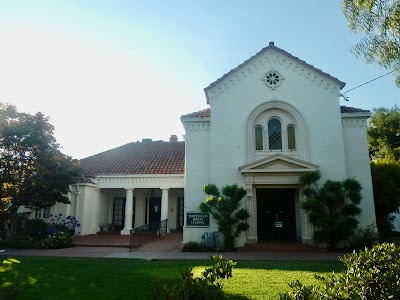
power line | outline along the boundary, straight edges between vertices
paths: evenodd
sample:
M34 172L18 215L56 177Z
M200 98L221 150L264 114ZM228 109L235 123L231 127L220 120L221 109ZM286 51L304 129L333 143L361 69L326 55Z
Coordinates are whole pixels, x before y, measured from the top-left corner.
M394 71L395 70L391 71L385 74L375 78L362 84L355 87L349 90L348 90L342 94L339 95L343 97L345 101L349 101L349 100L346 94L350 91L354 90L360 87L370 83L374 81L390 74L394 72Z

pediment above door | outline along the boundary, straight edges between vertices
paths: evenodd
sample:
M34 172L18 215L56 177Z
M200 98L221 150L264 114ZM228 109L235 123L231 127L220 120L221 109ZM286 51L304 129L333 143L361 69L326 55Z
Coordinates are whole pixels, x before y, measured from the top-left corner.
M271 175L299 175L305 172L309 172L318 170L319 166L308 162L293 158L289 156L280 154L275 154L254 162L239 167L240 172L244 175L250 176Z

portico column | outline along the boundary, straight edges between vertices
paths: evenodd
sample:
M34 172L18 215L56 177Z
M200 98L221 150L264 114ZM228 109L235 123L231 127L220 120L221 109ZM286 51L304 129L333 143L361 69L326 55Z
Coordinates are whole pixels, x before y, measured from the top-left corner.
M132 228L133 210L133 188L128 188L130 189L126 189L126 193L125 212L125 218L124 227L122 231L121 229L121 235L129 235Z
M161 206L161 219L160 221L167 219L168 219L168 193L169 189L165 189L167 188L163 189L162 188Z
M246 184L247 198L247 209L249 213L250 217L248 221L249 228L247 231L247 242L250 243L255 243L257 242L256 225L256 212L255 197L253 197L253 185L248 183Z

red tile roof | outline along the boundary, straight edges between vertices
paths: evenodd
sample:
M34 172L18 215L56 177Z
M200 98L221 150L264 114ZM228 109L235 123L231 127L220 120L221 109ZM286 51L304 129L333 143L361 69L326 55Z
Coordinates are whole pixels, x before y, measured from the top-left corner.
M182 116L182 118L206 118L210 117L210 108L209 108L199 111L187 114Z
M131 143L100 153L80 160L81 165L84 177L94 177L97 175L114 175L137 174L184 174L185 162L185 142L180 142L149 141L147 142L141 142Z
M341 113L361 113L359 112L366 113L370 113L370 111L369 110L365 110L358 108L343 106L341 106Z
M211 113L210 108L206 108L206 109L199 111L187 114L182 116L182 118L207 118L211 116ZM360 113L360 112L364 113L368 113L370 112L369 110L365 110L358 108L351 107L345 106L340 106L341 112L342 113Z

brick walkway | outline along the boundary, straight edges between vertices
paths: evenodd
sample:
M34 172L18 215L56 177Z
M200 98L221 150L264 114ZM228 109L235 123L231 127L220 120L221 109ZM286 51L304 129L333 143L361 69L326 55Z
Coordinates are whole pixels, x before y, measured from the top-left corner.
M100 233L96 234L80 236L76 236L73 241L73 245L79 247L116 247L129 248L130 242L130 235L120 235L120 231L110 231L108 232Z
M236 261L245 260L338 260L341 254L321 251L254 251L246 252L242 251L232 252L182 252L182 232L172 232L148 243L142 245L130 252L129 249L129 236L122 236L118 233L112 233L83 236L79 236L74 239L75 247L60 249L0 249L0 256L16 256L20 255L29 256L47 256L70 257L87 257L110 258L144 259L148 260L169 259L209 259L211 255L221 254L226 259L232 259Z
M107 232L90 235L81 236L77 236L74 238L73 245L77 247L112 247L129 248L130 244L130 236L124 235L120 235L119 230L114 232ZM157 238L152 241L143 244L134 250L136 251L149 252L170 252L181 251L183 237L182 232L171 232L171 233Z

